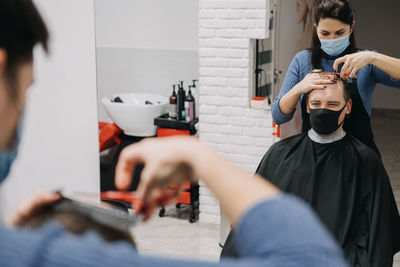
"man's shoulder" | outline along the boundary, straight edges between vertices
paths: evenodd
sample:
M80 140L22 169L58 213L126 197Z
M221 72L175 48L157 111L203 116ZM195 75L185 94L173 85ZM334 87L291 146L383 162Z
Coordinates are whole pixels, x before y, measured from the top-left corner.
M356 152L359 158L365 163L375 163L374 166L377 163L381 162L381 159L379 155L371 148L356 138L351 135L347 134L347 137L352 147Z
M271 146L270 151L280 151L293 148L293 146L304 140L306 137L307 139L307 134L305 133L302 133L286 138L275 143Z

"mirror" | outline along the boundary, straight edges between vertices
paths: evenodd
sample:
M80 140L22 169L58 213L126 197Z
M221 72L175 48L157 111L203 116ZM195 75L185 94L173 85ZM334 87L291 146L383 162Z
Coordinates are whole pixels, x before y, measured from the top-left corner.
M172 93L172 85L184 80L185 91L193 80L197 80L199 75L198 50L198 0L153 0L139 1L121 0L117 2L108 0L95 0L96 49L97 71L98 105L98 116L100 132L101 191L114 190L114 171L118 156L123 147L147 137L156 135L153 118L168 112L169 98ZM133 183L131 190L135 189L137 183ZM111 123L116 123L122 131L116 127Z

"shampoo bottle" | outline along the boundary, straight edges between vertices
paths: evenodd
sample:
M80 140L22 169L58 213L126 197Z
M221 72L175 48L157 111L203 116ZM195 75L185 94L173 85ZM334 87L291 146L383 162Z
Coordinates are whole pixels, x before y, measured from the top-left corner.
M176 86L174 83L173 87L173 91L171 97L170 95L169 104L169 118L173 119L177 119L177 95L175 90L175 86Z
M198 80L193 80L192 90L192 94L195 100L195 118L197 118L199 113L199 94L196 82L198 82Z
M193 121L195 118L195 99L192 94L192 86L189 85L189 90L187 95L185 99L185 105L186 117L186 121Z
M177 114L178 120L185 120L185 108L184 104L185 100L185 92L183 86L183 81L180 81L180 83L177 96Z

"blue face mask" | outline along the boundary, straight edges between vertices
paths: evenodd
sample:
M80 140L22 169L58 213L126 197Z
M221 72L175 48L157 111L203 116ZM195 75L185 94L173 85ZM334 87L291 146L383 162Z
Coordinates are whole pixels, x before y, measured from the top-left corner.
M346 49L350 44L350 34L346 36L334 39L319 39L321 43L321 49L327 54L331 56L337 56L344 52Z
M8 175L12 165L17 155L17 152L22 132L23 128L24 120L24 116L22 115L19 120L18 128L17 131L17 135L14 146L10 149L6 150L0 150L0 183L3 182Z

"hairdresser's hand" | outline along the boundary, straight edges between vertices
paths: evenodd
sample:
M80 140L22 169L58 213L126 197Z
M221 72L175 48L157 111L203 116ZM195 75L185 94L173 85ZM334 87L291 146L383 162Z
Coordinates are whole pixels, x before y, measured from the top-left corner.
M19 226L28 218L43 207L50 204L55 202L61 198L61 194L48 191L40 191L35 194L30 198L21 203L17 208L16 212L12 216L9 221L9 224L13 226Z
M341 70L340 75L341 79L349 78L347 77L354 78L356 75L358 70L364 67L369 64L371 64L374 58L374 56L375 52L369 51L364 51L355 53L352 54L346 55L335 60L333 67L336 72L338 71L338 67L339 65L344 63Z
M323 72L320 70L313 70L313 71L305 76L303 80L296 85L293 89L295 93L299 95L304 94L306 94L313 90L318 90L325 89L327 84L331 84L335 82L331 80L321 77L320 72Z
M199 142L195 139L190 137L168 137L170 138L147 139L135 144L129 146L124 149L120 155L116 170L116 187L125 191L129 186L132 178L132 173L137 164L144 164L144 168L141 174L139 186L137 192L142 202L142 209L137 212L141 212L145 220L149 218L156 207L166 204L175 198L178 197L186 182L195 180L193 169L196 153L201 153Z

